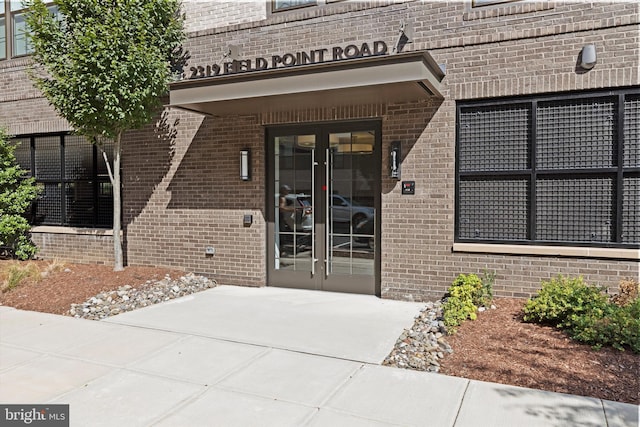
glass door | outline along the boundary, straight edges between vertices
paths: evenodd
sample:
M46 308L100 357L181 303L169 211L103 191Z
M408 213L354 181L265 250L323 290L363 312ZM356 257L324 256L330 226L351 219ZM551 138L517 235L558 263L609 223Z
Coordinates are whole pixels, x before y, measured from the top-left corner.
M268 172L268 272L270 285L324 290L379 294L379 258L378 254L380 175L380 122L365 123L332 124L298 127L286 127L270 128L267 133L269 163Z

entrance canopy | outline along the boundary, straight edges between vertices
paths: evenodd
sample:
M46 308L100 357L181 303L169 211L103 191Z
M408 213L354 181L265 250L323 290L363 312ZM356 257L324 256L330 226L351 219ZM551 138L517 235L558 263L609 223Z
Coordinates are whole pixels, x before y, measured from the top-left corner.
M170 106L210 115L251 114L266 112L287 111L309 107L329 107L376 103L389 103L415 101L435 96L442 99L440 84L445 74L426 51L419 51L390 55L376 56L232 74L174 82L170 86Z

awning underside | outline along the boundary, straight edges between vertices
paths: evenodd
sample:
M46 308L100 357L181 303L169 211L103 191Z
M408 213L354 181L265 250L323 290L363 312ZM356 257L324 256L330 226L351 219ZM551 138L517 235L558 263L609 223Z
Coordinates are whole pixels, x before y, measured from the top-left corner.
M296 110L311 107L334 107L380 103L391 103L415 101L435 96L441 99L440 82L445 75L427 52L410 52L400 54L371 57L260 71L256 71L176 82L170 85L170 106L216 116Z

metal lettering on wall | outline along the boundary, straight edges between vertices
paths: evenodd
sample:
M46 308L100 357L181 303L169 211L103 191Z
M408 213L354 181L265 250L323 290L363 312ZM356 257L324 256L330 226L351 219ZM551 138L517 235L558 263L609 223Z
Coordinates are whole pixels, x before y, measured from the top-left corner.
M192 79L204 78L253 71L257 71L303 65L373 56L385 55L389 52L385 41L374 41L371 45L365 42L360 45L350 44L344 47L338 46L327 48L323 48L271 56L225 62L220 65L214 63L209 65L189 67L191 74L185 78Z

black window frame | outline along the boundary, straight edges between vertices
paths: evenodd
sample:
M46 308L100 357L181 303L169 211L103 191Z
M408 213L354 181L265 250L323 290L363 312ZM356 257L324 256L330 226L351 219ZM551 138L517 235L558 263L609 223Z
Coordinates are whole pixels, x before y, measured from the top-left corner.
M640 181L640 160L626 166L625 161L625 134L632 131L625 128L625 101L637 103L640 98L640 87L630 87L607 90L598 90L488 99L456 101L455 189L455 209L454 242L462 243L593 247L614 248L640 248L640 241L625 241L623 234L623 223L630 218L625 216L625 206L624 193L625 179L632 179L628 183L637 186ZM615 127L613 165L605 167L541 168L537 156L539 106L573 101L606 100L613 100L615 115L611 120ZM565 179L568 183L570 178L585 181L609 178L612 182L611 217L611 237L609 241L565 240L554 240L537 238L538 188L544 180ZM499 166L489 170L462 170L461 165L461 113L493 108L512 107L519 105L529 105L529 130L527 140L529 163L526 169L511 169ZM512 239L469 236L469 229L461 237L461 215L465 208L469 210L469 205L463 206L461 199L461 185L475 180L491 182L510 179L527 181L528 187L526 226L526 239ZM633 228L627 230L633 237L638 235L638 220L633 220ZM640 211L640 207L631 208L631 214ZM635 133L640 119L635 117ZM638 151L639 142L635 141L634 150Z
M22 145L28 141L28 166L18 159L21 167L27 171L25 178L32 177L36 179L36 184L42 188L43 192L33 204L27 215L31 225L37 226L41 225L83 228L108 229L113 228L113 202L111 182L108 176L99 171L105 169L103 157L100 149L86 140L81 141L90 146L91 152L91 169L87 175L79 178L70 177L66 170L71 158L69 150L72 144L66 144L66 140L72 136L77 138L78 136L68 132L53 133L18 135L10 140L15 143L19 141ZM46 177L38 176L37 161L38 140L46 139L52 140L58 139L59 156L55 159L60 162L53 168L58 170L57 177ZM52 207L59 212L59 220L46 219L48 215L42 213L43 205L43 198L48 197L44 191L46 186L58 187L59 193L59 200L53 202ZM77 210L71 209L72 203L78 200L72 192L79 187L83 187L84 195L90 190L90 197L81 199L84 204L79 204ZM107 152L111 168L113 158L107 147ZM84 150L88 148L82 144ZM87 204L88 199L91 203ZM88 209L91 213L87 214Z

